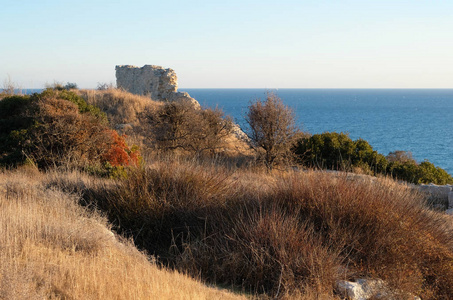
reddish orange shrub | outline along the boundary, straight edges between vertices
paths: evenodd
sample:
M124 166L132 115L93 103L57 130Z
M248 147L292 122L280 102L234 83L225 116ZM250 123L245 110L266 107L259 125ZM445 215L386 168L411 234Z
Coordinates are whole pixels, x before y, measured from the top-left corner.
M102 158L104 162L109 162L113 167L122 166L138 166L139 162L140 156L138 149L128 146L125 140L125 135L120 135L114 130L109 130L112 137L112 143L107 151Z

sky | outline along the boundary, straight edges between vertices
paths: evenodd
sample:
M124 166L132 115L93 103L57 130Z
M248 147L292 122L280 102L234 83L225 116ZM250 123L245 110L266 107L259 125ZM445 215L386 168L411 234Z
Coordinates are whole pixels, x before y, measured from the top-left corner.
M453 1L422 0L400 1L335 0L299 1L280 0L178 1L174 0L148 1L83 0L79 1L45 0L0 0L0 89L5 81L10 80L22 88L42 88L47 84L73 82L82 88L94 88L100 83L115 83L115 65L157 65L177 71L179 88L453 88Z

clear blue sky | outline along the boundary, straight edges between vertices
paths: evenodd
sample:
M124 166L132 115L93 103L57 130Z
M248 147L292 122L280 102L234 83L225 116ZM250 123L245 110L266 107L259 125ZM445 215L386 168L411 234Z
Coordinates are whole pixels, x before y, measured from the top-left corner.
M398 0L316 1L249 1L245 0L213 1L113 1L0 0L0 86L8 76L23 88L42 88L46 83L61 82L74 82L83 88L95 88L98 82L115 82L115 65L128 64L140 66L151 64L173 68L178 75L180 87L191 88L428 88L453 88L453 1Z

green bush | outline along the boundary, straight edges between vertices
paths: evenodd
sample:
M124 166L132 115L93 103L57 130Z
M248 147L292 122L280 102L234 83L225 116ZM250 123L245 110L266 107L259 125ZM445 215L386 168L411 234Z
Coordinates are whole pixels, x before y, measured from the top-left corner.
M397 179L417 184L424 183L429 183L442 184L453 183L453 178L444 170L427 161L418 164L412 157L411 152L399 151L392 152L386 157L374 150L368 142L362 139L354 141L345 133L327 132L320 134L316 134L307 138L300 139L294 149L294 151L303 165L313 168L328 169L346 171L353 171L358 167L365 173L377 175L378 174L389 175Z
M337 170L352 171L354 167L359 167L367 171L375 173L379 173L385 170L387 166L387 162L384 156L373 150L369 143L362 139L354 141L350 138L348 134L332 132L327 132L320 134L316 134L310 137L299 140L294 150L301 163L309 167Z
M453 177L444 170L439 167L437 167L430 162L426 160L419 164L418 164L413 160L402 162L390 162L387 172L395 178L418 184L425 184L432 183L442 185L449 184L453 183Z

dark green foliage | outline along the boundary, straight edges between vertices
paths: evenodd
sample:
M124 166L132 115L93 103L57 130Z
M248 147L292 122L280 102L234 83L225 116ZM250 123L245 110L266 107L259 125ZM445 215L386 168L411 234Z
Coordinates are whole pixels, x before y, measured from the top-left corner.
M328 132L321 134L317 134L310 137L299 140L294 150L300 161L305 165L311 167L350 171L355 167L359 167L368 171L377 172L381 172L386 169L387 163L384 156L373 150L369 143L362 139L354 141L345 133Z
M78 89L78 85L76 83L72 83L68 82L67 83L64 87L64 89L68 90L73 89Z
M453 183L453 177L444 170L439 167L434 166L432 163L426 160L419 164L412 160L402 162L397 161L395 162L390 162L387 172L395 178L418 184L424 184L433 183L441 185L449 184Z
M427 161L418 164L412 157L411 153L402 151L398 151L392 152L386 157L374 150L365 140L361 139L354 141L345 133L327 132L321 134L317 134L310 137L299 140L294 150L301 163L309 167L315 168L348 171L354 171L354 168L359 168L366 173L390 175L395 178L417 184L424 183L429 183L442 184L453 183L453 178L444 170Z
M35 121L29 116L29 112L32 108L33 99L28 96L10 96L0 100L0 165L9 165L24 159L22 148L25 147L27 134L29 129L35 126Z

